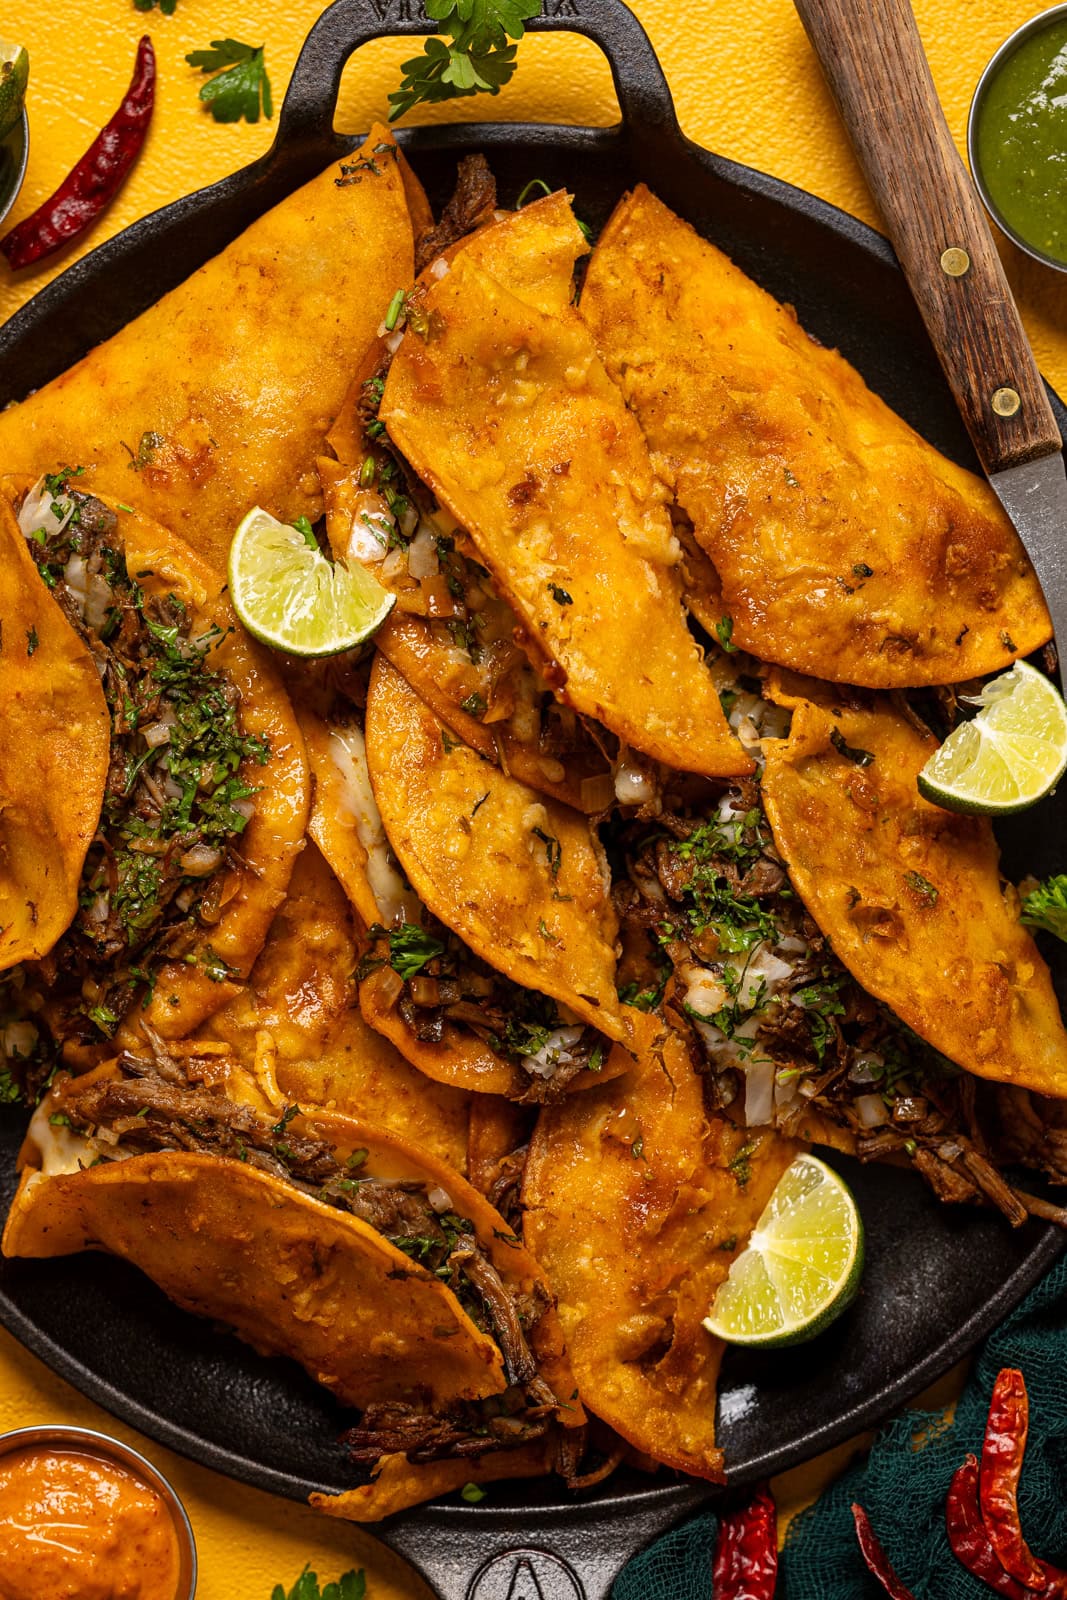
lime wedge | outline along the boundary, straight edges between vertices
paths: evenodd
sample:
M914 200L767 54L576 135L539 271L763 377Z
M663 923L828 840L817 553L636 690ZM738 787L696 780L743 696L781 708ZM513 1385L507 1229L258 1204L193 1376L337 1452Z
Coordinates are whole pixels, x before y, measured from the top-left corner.
M1024 662L1017 662L1010 670L986 684L974 702L980 707L976 716L955 729L926 764L917 778L920 794L947 810L974 814L1005 814L1020 811L1034 804L1053 789L1067 768L1067 705L1048 677Z
M331 562L319 550L312 533L280 522L258 506L244 517L231 543L228 565L229 590L236 614L249 633L271 647L302 657L330 656L357 647L375 632L392 608L395 599L366 569Z
M799 1155L779 1180L744 1251L735 1259L703 1326L730 1344L769 1348L804 1342L823 1330L850 1305L858 1289L863 1263L863 1228L856 1204L847 1186L833 1170L812 1155Z
M4 138L18 122L22 112L28 82L29 58L25 48L0 39L0 139Z

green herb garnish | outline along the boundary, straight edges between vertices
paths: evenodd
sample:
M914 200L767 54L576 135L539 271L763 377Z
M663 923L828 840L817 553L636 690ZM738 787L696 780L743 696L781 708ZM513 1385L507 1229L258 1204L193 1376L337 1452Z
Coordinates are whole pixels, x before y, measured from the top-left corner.
M1067 874L1057 874L1046 879L1023 898L1019 921L1026 925L1042 929L1067 943Z
M424 12L440 33L451 35L448 42L437 36L426 39L423 54L403 62L401 88L390 94L390 121L398 118L420 103L430 104L483 92L495 95L513 77L517 42L525 35L524 23L542 12L541 0L425 0Z
M210 48L191 52L184 57L189 65L205 73L216 74L199 90L199 99L207 105L215 122L233 123L243 119L250 123L257 123L261 112L270 121L273 111L270 81L265 66L265 46L254 47L230 38L212 41Z

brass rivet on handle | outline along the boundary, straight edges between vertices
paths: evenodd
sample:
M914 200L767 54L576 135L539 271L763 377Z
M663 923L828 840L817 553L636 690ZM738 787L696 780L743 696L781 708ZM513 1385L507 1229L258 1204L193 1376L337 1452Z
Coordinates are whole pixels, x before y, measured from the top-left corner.
M971 264L968 252L960 247L949 247L942 254L940 258L940 264L944 272L951 277L960 277L966 274Z
M995 414L1002 417L1012 417L1020 410L1021 402L1019 394L1011 387L1005 386L997 389L991 397L991 405Z

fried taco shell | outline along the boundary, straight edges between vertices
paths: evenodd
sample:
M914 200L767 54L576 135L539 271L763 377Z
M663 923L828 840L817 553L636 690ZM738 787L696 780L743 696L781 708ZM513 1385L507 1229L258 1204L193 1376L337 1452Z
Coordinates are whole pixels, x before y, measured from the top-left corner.
M791 308L778 303L642 186L620 203L597 243L579 304L603 359L645 432L657 467L672 486L718 576L722 594L709 597L732 622L732 641L766 659L827 679L883 688L951 683L1000 669L1045 643L1052 633L1041 591L1015 530L988 485L941 455L887 406L838 352L824 347L800 327Z
M603 853L585 818L536 793L484 760L472 749L448 737L439 720L388 662L379 656L372 671L365 718L368 768L386 833L407 876L427 908L455 931L471 950L519 984L549 995L614 1040L626 1041L631 1033L615 987L615 942L618 930Z
M7 470L33 472L79 463L88 470L87 482L122 499L129 498L184 539L219 572L224 572L230 540L244 514L258 503L284 521L322 513L314 462L353 373L395 292L414 278L412 228L395 143L386 128L375 126L357 156L327 170L252 223L223 252L67 372L0 416L0 456Z
M185 545L147 517L114 499L83 493L73 477L44 496L24 479L6 478L1 493L43 539L30 545L54 585L53 593L94 656L111 708L111 743L105 857L84 889L93 891L105 921L95 923L96 907L80 912L71 961L89 960L96 982L125 960L150 990L129 1012L123 1042L137 1035L143 1022L170 1039L184 1036L227 1001L251 969L284 894L304 837L310 788L304 745L286 693L267 654L239 629L218 576ZM192 782L191 774L208 729L232 716L235 730L220 767ZM152 932L157 909L164 923L172 912L177 920L151 958L136 953L140 936ZM179 732L184 742L186 773L180 786L173 778ZM59 505L77 514L63 529L51 508ZM96 574L75 581L74 559ZM169 771L155 764L154 751L168 751ZM177 874L156 865L181 858ZM101 1019L105 1036L121 1017ZM189 911L178 917L182 895L189 896ZM100 1042L99 1023L85 1037ZM70 551L72 537L85 556Z
M0 970L46 956L76 914L83 864L98 823L110 761L110 719L94 660L42 582L7 498L0 497L0 874Z
M544 278L544 260L531 267L527 215L521 212L476 237L420 297L422 334L410 326L390 368L380 412L395 445L471 537L497 588L524 625L523 647L566 705L603 723L624 742L669 765L724 776L749 771L750 762L730 733L699 649L687 630L681 601L680 552L640 431L597 357L588 332L569 304L541 310L527 280ZM552 282L571 283L561 267L586 249L573 218L559 236Z
M243 989L200 1029L199 1040L225 1043L232 1059L255 1078L269 1107L278 1115L287 1103L361 1117L395 1133L464 1174L467 1167L469 1095L426 1079L361 1015L354 972L360 955L348 899L317 847L309 841L296 863L288 892L271 925L266 943Z
M803 1146L764 1130L747 1130L705 1112L701 1083L678 1036L664 1030L629 1073L612 1084L542 1110L530 1149L523 1191L526 1241L541 1263L550 1282L584 1403L634 1446L664 1464L712 1481L723 1481L722 1458L714 1432L716 1387L723 1346L701 1326L716 1293L782 1173Z
M466 1415L449 1409L517 1390L515 1411L538 1404L532 1436L541 1437L560 1399L575 1388L544 1279L536 1263L484 1199L450 1168L375 1125L325 1113L302 1114L292 1105L275 1124L246 1105L163 1078L146 1062L127 1059L58 1085L37 1110L22 1155L22 1178L3 1236L4 1253L34 1259L102 1248L141 1267L179 1306L226 1324L261 1353L291 1357L342 1401L365 1410L350 1439L358 1459L372 1466L385 1452L374 1441L400 1428L411 1453L421 1435L446 1426L458 1447ZM527 1442L530 1430L494 1428L487 1415L482 1449Z
M313 1493L308 1499L313 1508L335 1518L360 1523L376 1522L394 1513L462 1488L469 1482L481 1483L549 1475L553 1467L553 1445L547 1439L500 1455L487 1454L459 1459L412 1463L402 1454L386 1455L371 1482L336 1495Z
M938 743L880 699L861 706L823 686L782 678L770 686L775 700L794 709L789 739L768 742L762 792L768 820L793 884L838 957L862 985L930 1045L970 1073L1052 1095L1067 1096L1067 1039L1048 970L1027 930L1019 923L1016 891L999 875L997 846L989 819L952 814L920 797L915 780Z

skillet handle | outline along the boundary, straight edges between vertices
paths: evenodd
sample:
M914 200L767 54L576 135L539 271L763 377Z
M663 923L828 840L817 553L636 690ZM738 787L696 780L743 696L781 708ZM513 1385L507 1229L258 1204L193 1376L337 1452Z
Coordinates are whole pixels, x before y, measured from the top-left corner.
M279 116L275 148L307 145L321 157L332 145L338 154L349 152L352 142L334 133L333 123L342 71L350 55L363 44L384 36L426 35L436 26L427 19L418 0L335 0L314 25L300 53ZM544 0L544 14L526 23L527 32L573 32L588 38L603 50L611 69L625 130L646 139L678 132L673 100L664 73L643 27L623 0ZM388 108L383 92L382 116Z
M795 0L796 8L818 56L861 165L986 473L1047 456L1061 447L1059 431L974 186L957 153L935 89L909 0Z
M697 1509L709 1507L709 1491L694 1486L689 1492L618 1498L560 1509L483 1506L445 1511L433 1506L391 1518L373 1532L414 1566L441 1600L610 1600L613 1584L629 1558ZM716 1521L707 1518L707 1593L711 1594L711 1561Z

